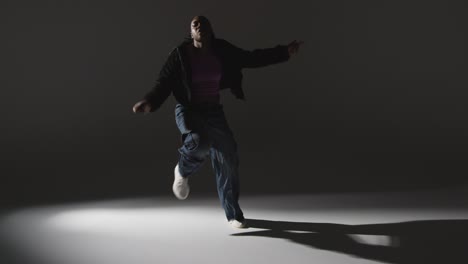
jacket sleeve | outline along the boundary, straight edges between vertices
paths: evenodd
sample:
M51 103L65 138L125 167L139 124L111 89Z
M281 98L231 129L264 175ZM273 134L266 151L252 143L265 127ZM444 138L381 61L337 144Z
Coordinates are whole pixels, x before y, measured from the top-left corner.
M176 71L177 53L175 48L169 55L161 70L151 91L147 93L143 98L150 103L151 107L151 111L155 111L161 106L171 93L175 81Z
M272 48L256 49L250 51L239 48L227 42L227 44L230 48L234 54L234 56L238 61L241 68L255 68L262 67L283 62L287 61L289 58L289 54L287 46L283 45L278 45Z

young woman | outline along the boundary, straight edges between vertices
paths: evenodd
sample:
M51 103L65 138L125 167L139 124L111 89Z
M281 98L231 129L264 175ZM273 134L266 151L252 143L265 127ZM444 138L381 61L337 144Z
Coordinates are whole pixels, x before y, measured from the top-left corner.
M133 108L133 112L152 112L158 109L172 92L177 102L175 112L177 125L182 135L183 144L179 149L180 157L174 173L173 192L178 199L186 199L189 193L188 177L195 174L209 155L215 173L219 198L229 222L233 227L243 228L247 226L243 213L238 203L239 197L238 155L236 142L226 120L220 100L220 90L228 88L238 99L244 99L244 94L242 88L242 68L256 68L286 61L297 52L302 42L294 41L287 45L279 45L273 48L259 49L248 51L238 48L226 41L215 37L210 21L205 16L197 16L192 19L191 24L190 38L184 41L171 52L159 75L156 84L150 92L145 95L143 100L136 103Z

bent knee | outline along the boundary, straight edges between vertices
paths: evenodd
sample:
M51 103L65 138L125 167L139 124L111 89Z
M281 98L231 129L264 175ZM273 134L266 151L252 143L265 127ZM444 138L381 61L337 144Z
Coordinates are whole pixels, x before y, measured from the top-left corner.
M205 137L202 136L198 133L192 133L194 132L186 134L186 135L184 139L184 145L186 149L192 152L208 152L209 148L210 148L210 144L209 140Z

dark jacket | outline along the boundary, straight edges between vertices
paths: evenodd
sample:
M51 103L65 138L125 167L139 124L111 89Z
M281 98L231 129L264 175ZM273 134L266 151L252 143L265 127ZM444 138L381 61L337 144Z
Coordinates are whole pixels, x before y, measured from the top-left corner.
M286 61L289 59L289 54L286 46L280 45L273 48L259 49L248 51L241 49L222 39L214 39L213 47L214 51L221 63L222 73L220 83L220 89L230 88L231 92L239 99L245 99L244 93L242 87L242 68L253 68L265 66ZM156 83L150 92L143 97L151 104L153 112L158 109L172 92L178 102L185 106L189 106L191 101L191 94L190 90L191 84L191 67L186 52L185 45L189 45L194 40L186 40L171 51L159 74Z

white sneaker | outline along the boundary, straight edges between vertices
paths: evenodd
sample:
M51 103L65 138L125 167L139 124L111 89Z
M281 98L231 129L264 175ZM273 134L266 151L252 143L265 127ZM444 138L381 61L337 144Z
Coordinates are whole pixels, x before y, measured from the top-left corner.
M247 222L244 218L244 222L243 220L242 222L234 219L232 220L230 220L229 223L232 227L237 228L247 228Z
M177 164L174 171L174 175L173 192L176 197L180 200L183 200L187 198L189 194L190 190L188 183L188 178L184 178L180 173L178 164Z

